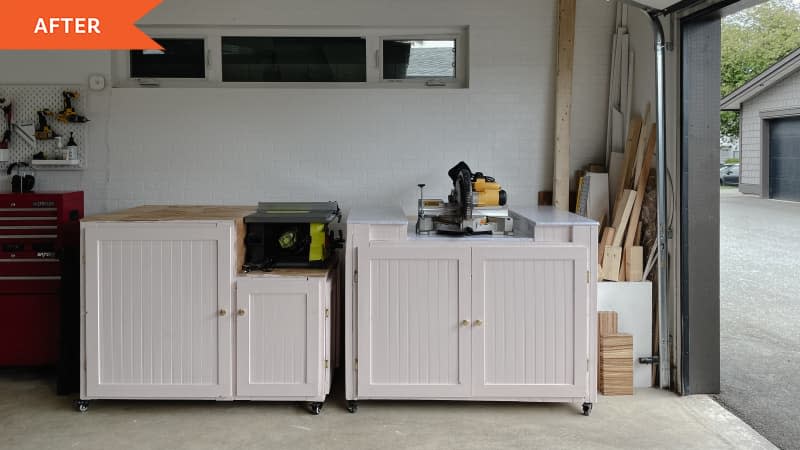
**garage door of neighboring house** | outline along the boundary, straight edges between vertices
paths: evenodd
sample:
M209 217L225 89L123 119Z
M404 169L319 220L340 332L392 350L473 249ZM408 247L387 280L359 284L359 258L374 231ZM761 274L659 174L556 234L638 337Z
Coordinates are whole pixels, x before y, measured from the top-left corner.
M776 119L770 122L769 143L769 194L770 198L783 200L800 201L800 117Z

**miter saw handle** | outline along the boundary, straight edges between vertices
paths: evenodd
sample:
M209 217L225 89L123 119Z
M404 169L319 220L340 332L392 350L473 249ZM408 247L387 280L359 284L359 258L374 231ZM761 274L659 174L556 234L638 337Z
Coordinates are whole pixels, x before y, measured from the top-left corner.
M468 165L463 161L461 161L456 165L448 171L448 175L455 184L461 172L464 171L468 172L470 176L469 177L471 180L472 176L472 172Z

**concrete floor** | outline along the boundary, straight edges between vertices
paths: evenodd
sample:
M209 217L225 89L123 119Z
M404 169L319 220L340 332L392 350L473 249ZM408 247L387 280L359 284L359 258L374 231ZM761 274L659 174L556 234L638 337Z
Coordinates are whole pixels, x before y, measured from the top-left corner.
M781 448L800 449L800 384L796 381L800 366L800 258L800 203L780 202L739 194L735 188L721 189L721 290L721 393L718 397L720 402Z
M341 398L330 398L321 416L312 416L296 404L135 401L95 401L86 413L74 412L69 398L53 395L52 379L37 373L0 370L0 448L37 450L75 448L84 450L163 449L318 449L405 448L426 449L563 448L574 449L649 448L713 449L734 448L774 448L770 443L706 395L682 398L667 392L649 389L637 391L636 396L601 398L590 417L581 416L576 405L422 402L361 402L359 412L353 416L345 410Z

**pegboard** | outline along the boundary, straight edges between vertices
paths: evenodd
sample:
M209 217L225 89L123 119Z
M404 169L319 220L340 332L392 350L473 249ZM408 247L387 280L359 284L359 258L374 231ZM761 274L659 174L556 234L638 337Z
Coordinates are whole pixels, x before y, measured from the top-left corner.
M0 98L10 99L12 103L12 123L23 124L33 123L35 127L38 123L37 110L49 109L56 114L64 109L65 105L62 93L66 91L73 91L79 94L79 98L71 100L73 107L78 114L87 116L86 109L87 102L85 89L79 86L57 85L1 85L0 90ZM58 159L56 155L61 151L56 148L55 140L35 140L35 147L30 145L16 132L12 132L9 148L9 156L8 161L0 161L0 169L5 170L9 164L16 162L30 162L34 154L42 151L48 159ZM71 131L78 146L78 158L81 163L77 166L59 166L49 167L45 169L37 167L36 170L69 170L84 169L86 165L88 131L89 123L65 123L58 121L55 116L48 116L47 121L50 127L56 134L64 137L65 146ZM8 127L5 117L0 111L0 138Z

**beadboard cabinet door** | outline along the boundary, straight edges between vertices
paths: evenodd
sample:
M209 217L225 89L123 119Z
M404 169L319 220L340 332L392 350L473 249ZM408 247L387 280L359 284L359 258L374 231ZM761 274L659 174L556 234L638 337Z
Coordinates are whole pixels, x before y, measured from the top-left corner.
M84 226L85 365L85 393L91 398L209 398L228 398L232 397L231 314L232 274L232 225L224 223L149 222L145 223L89 223Z
M287 397L312 399L318 397L324 400L323 385L323 370L328 370L329 365L325 335L325 310L323 304L330 298L321 291L321 285L325 287L325 279L241 279L237 280L237 350L237 382L236 393L238 398L266 397L273 398Z
M438 247L412 248L382 247L358 248L357 258L358 276L358 394L360 398L457 398L470 396L470 296L469 273L470 252L468 248Z
M475 398L517 398L582 397L586 394L587 372L588 293L587 252L586 247L556 245L549 246L510 248L472 248L473 322L472 332L473 360L473 394Z

